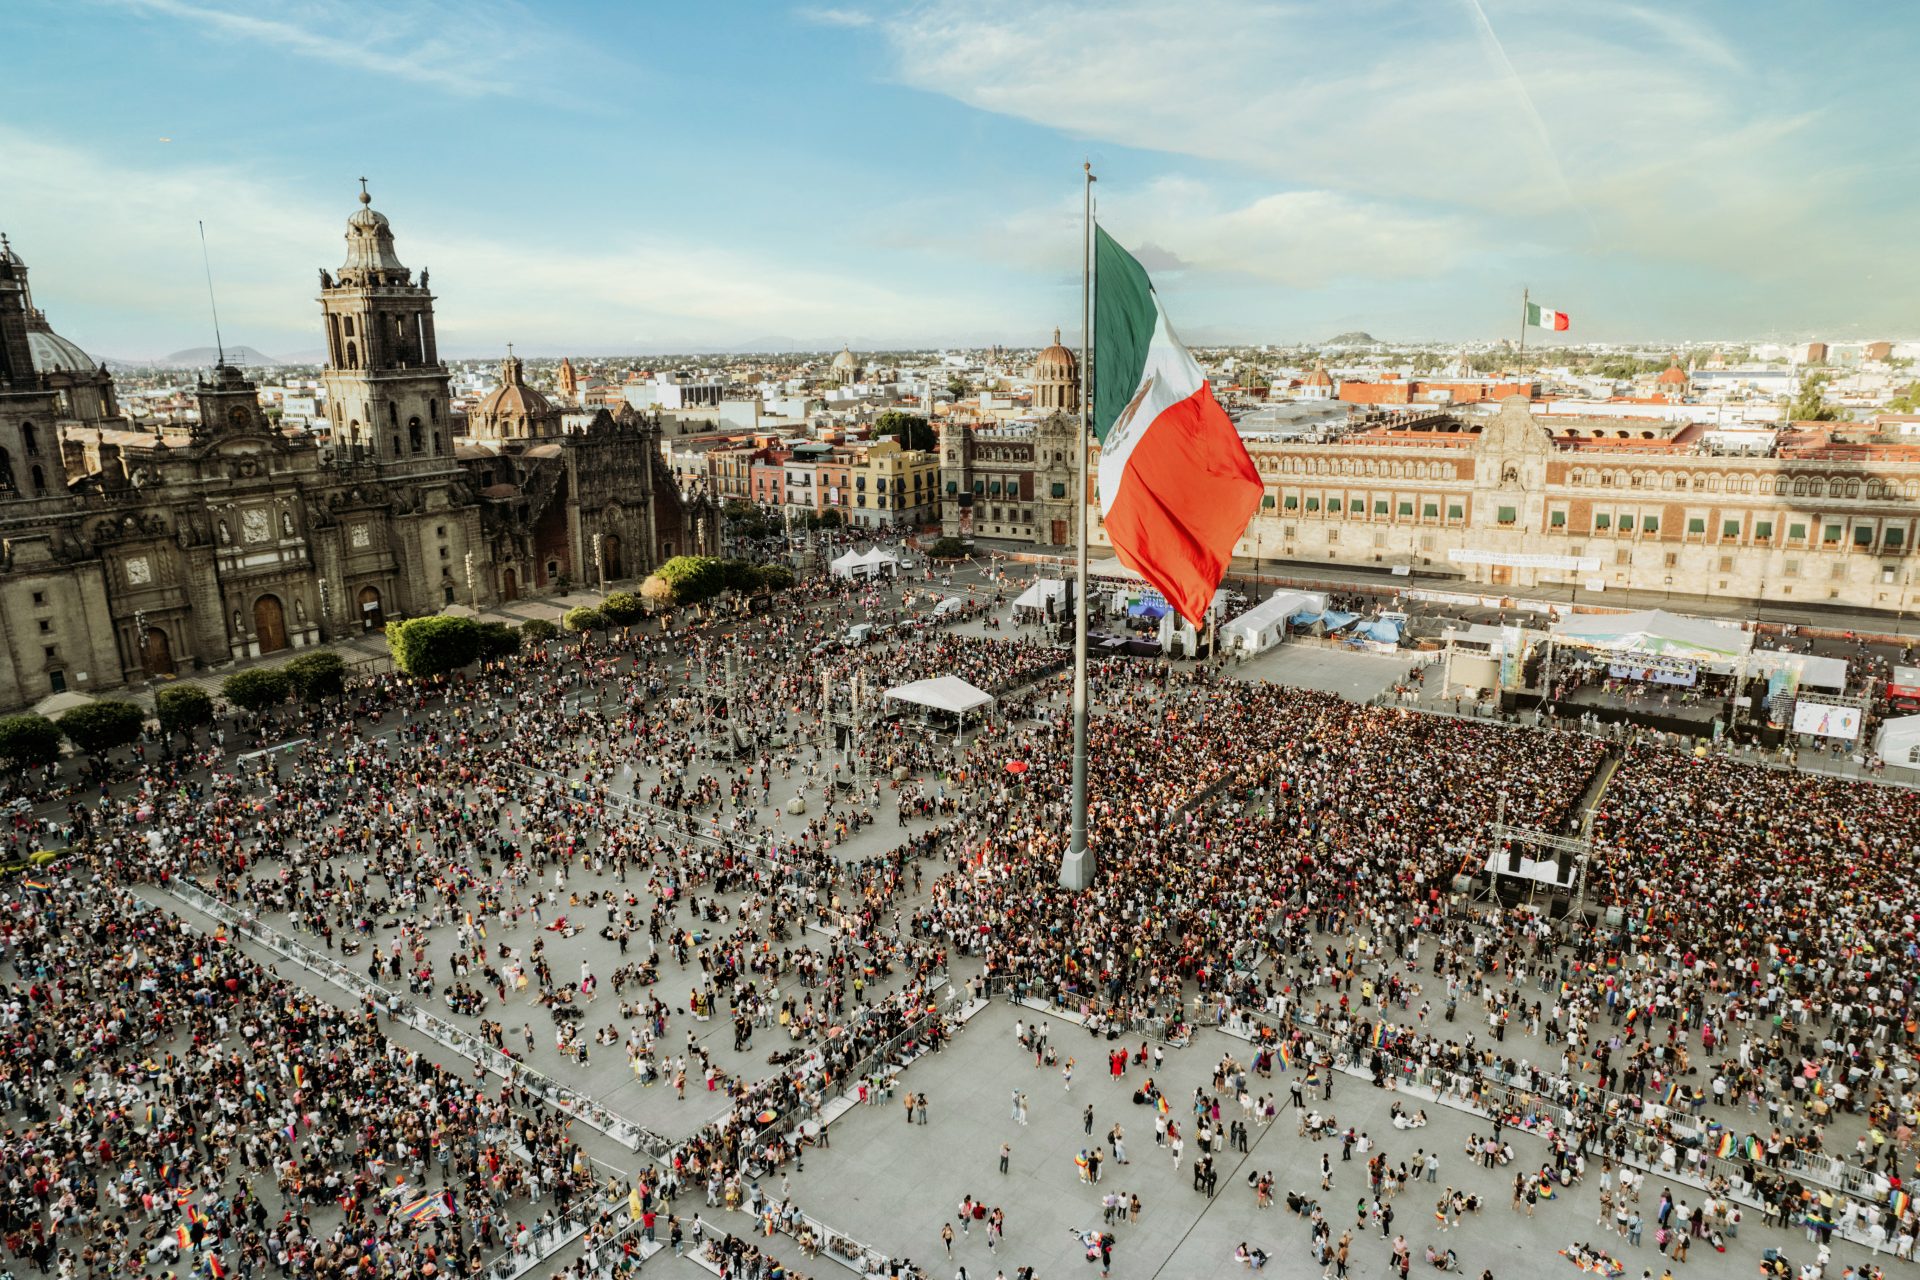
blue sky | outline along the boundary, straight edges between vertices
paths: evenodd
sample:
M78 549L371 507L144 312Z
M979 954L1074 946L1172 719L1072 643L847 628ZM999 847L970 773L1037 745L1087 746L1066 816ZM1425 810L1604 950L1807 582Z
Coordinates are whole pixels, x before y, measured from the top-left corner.
M1920 175L1911 93L1920 17L1897 3L1660 5L1589 0L1345 0L1337 4L1008 0L887 4L375 2L355 0L12 0L0 8L0 47L10 59L0 100L0 216L58 329L99 355L135 358L208 341L195 219L205 219L227 338L280 356L317 349L316 268L338 266L344 222L364 174L409 266L432 268L444 350L605 353L809 344L1033 343L1078 321L1079 163L1093 161L1104 223L1146 259L1182 332L1193 341L1313 341L1356 326L1388 339L1463 341L1512 333L1523 285L1592 340L1916 336L1920 265L1910 226Z

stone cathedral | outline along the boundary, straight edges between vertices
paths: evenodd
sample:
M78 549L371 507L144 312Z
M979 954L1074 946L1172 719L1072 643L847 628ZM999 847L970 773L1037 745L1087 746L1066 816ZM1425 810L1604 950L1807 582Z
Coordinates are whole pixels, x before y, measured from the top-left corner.
M198 421L188 430L137 431L120 415L109 373L53 331L31 297L26 263L0 239L0 711L64 690L95 691L374 631L390 618L434 613L452 603L482 607L570 585L584 587L642 576L663 558L716 547L719 521L706 496L680 493L661 452L657 421L629 410L569 422L508 361L501 386L467 418L454 413L447 369L439 362L427 272L413 273L397 257L391 226L364 191L347 227L345 263L319 276L326 349L326 430L280 430L262 411L254 383L220 363L197 381Z

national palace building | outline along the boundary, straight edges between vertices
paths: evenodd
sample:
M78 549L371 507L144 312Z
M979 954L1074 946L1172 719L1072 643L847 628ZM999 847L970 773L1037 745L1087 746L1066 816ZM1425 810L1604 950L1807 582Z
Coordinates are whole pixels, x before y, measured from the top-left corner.
M1325 443L1249 440L1249 451L1265 483L1265 496L1236 554L1292 563L1407 567L1421 576L1445 574L1492 589L1518 589L1548 584L1844 604L1896 612L1915 603L1911 555L1920 514L1920 448L1857 426L1813 422L1782 431L1765 457L1716 451L1705 426L1649 420L1536 416L1525 397L1512 396L1489 417L1416 409L1367 414L1358 427Z

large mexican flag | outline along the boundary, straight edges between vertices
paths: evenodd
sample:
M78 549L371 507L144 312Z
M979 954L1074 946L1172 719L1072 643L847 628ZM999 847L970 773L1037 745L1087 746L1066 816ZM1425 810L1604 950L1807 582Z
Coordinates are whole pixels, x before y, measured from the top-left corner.
M1097 490L1107 536L1122 562L1145 576L1187 621L1199 625L1263 491L1259 476L1230 420L1216 400L1200 367L1178 340L1141 264L1096 226L1095 275L1094 430L1101 446Z

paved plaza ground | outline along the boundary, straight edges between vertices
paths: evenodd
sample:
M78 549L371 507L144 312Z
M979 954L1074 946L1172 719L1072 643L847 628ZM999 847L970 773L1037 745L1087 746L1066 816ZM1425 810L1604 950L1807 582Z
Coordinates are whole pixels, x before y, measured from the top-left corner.
M1488 1171L1471 1165L1462 1148L1487 1122L1422 1096L1393 1094L1338 1074L1331 1100L1312 1103L1370 1138L1396 1164L1422 1149L1441 1153L1436 1182L1417 1181L1393 1201L1392 1232L1355 1220L1366 1189L1364 1154L1343 1162L1339 1143L1299 1136L1293 1111L1253 1131L1249 1153L1218 1152L1219 1190L1211 1200L1191 1186L1192 1145L1179 1165L1153 1141L1153 1111L1130 1100L1147 1069L1132 1066L1120 1082L1107 1078L1107 1041L1094 1039L1063 1013L1042 1013L998 999L976 1010L946 1049L913 1061L888 1095L835 1116L829 1146L807 1150L803 1167L763 1188L880 1251L945 1276L964 1266L970 1280L1029 1265L1042 1280L1092 1272L1076 1233L1103 1226L1099 1196L1110 1188L1140 1196L1140 1219L1116 1225L1115 1277L1205 1277L1238 1270L1233 1251L1241 1242L1267 1251L1275 1275L1319 1274L1307 1251L1307 1222L1280 1206L1258 1209L1248 1175L1270 1171L1279 1197L1294 1189L1319 1201L1335 1232L1355 1227L1350 1275L1387 1276L1389 1237L1403 1233L1419 1258L1428 1243L1455 1249L1467 1274L1515 1277L1578 1275L1558 1251L1577 1242L1603 1242L1638 1274L1752 1275L1762 1247L1779 1246L1797 1261L1812 1254L1802 1233L1760 1228L1756 1209L1723 1256L1700 1240L1685 1262L1668 1263L1653 1247L1652 1220L1662 1187L1697 1203L1699 1191L1651 1177L1641 1197L1647 1243L1635 1248L1597 1224L1597 1175L1525 1216L1509 1207L1516 1169L1548 1159L1541 1142L1514 1130L1515 1167ZM436 995L417 995L420 1005L470 1031L484 1018L502 1023L515 1053L621 1116L676 1143L725 1112L725 1102L691 1071L684 1100L666 1083L642 1084L628 1068L620 1043L630 1029L607 975L647 953L644 929L624 952L600 931L629 901L643 921L656 897L638 874L623 880L612 871L575 870L543 913L489 934L488 948L529 949L538 938L561 981L590 970L603 984L582 1019L588 1059L561 1055L552 1018L523 994L457 1015ZM1418 659L1302 642L1224 666L1232 680L1267 680L1369 703L1422 674ZM725 1011L703 1023L684 1015L702 975L661 949L656 994L677 1011L661 1045L669 1055L697 1043L724 1072L750 1081L773 1073L767 1055L792 1043L779 1026L762 1027L738 1050ZM1184 1102L1210 1083L1221 1058L1251 1059L1249 1044L1218 1029L1202 1029L1188 1046L1169 1049L1156 1081L1169 1100ZM796 771L756 813L758 839L793 834L819 813L824 794ZM918 817L900 826L889 803L877 805L878 818L832 851L842 863L877 858L934 824ZM961 1234L949 1262L939 1232L968 1194L1006 1210L1006 1241L990 1253L984 1228ZM948 591L1003 596L998 611L955 627L961 634L1023 639L1007 603L1023 583L988 583L964 571ZM384 920L347 956L340 933L324 944L282 914L263 923L333 952L347 968L366 975L370 958L393 947L399 931ZM1058 1053L1078 1059L1070 1087L1057 1067L1040 1067L1015 1041L1015 1021L1047 1017ZM1115 1122L1125 1126L1128 1164L1107 1163L1099 1186L1081 1181L1074 1156L1100 1142ZM1433 1202L1449 1186L1483 1197L1485 1206L1451 1233L1436 1230ZM747 1232L749 1219L707 1206L704 1191L689 1187L674 1208L688 1222L697 1211L715 1231ZM586 1148L622 1174L639 1172L646 1158L575 1125ZM792 1239L760 1241L799 1273L816 1278L843 1273L830 1257L802 1258ZM457 935L450 921L430 930L426 952L444 989ZM949 865L936 856L894 908L910 917ZM1503 1050L1544 1063L1558 1061L1558 1051L1514 1028ZM351 1003L340 989L281 960L276 967L328 1000ZM694 1260L660 1253L646 1263L647 1271L679 1277L702 1274ZM1396 1132L1387 1113L1393 1101L1426 1108L1425 1128ZM643 767L612 782L616 794L644 796L660 775ZM901 1101L908 1091L929 1095L928 1123L909 1123ZM1295 1076L1281 1070L1251 1088L1284 1100ZM457 1068L460 1060L402 1028L396 1036ZM898 989L903 976L878 974L865 993L869 1000ZM211 927L169 894L149 889L147 899ZM752 909L749 893L710 895L730 913ZM956 985L979 973L978 962L956 957L948 972ZM536 1274L556 1273L577 1255L577 1247L540 1262ZM579 778L594 744L578 741L567 781ZM808 930L788 944L825 949L827 936ZM1830 1276L1867 1251L1843 1244ZM686 900L673 904L673 924L697 925ZM788 816L783 805L796 792L808 800L806 815ZM1322 1156L1333 1160L1332 1189L1320 1191ZM1065 684L1057 675L1044 684L1056 709ZM380 978L391 993L409 998L406 980ZM948 783L937 769L912 780L929 787ZM1014 1118L1014 1094L1028 1098L1027 1123ZM803 999L807 992L789 977L779 993ZM575 929L566 936L549 929L562 914ZM1007 1173L997 1167L1002 1142L1012 1147ZM1859 1127L1842 1122L1836 1132L1849 1144ZM591 1033L610 1027L611 1043L596 1046ZM1420 699L1431 703L1436 680L1425 680ZM807 724L802 735L825 737L825 726ZM884 613L897 587L873 603Z

